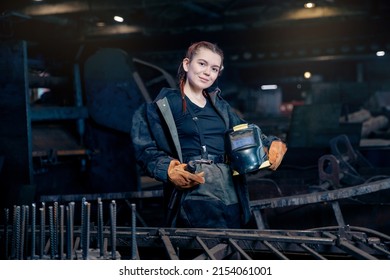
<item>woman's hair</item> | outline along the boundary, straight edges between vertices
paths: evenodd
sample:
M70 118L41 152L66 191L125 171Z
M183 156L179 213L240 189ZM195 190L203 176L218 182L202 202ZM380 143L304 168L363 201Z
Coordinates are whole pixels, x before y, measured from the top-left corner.
M224 55L222 49L219 48L216 44L208 42L209 41L200 41L190 45L187 51L185 58L187 58L191 61L192 59L197 53L199 49L204 48L208 49L217 54L220 55L221 59L220 75L223 69L223 65ZM184 85L186 80L187 74L183 67L183 61L179 66L177 74L178 81L181 94L183 103L183 111L187 110L186 109L186 103L184 97L185 97L184 90Z

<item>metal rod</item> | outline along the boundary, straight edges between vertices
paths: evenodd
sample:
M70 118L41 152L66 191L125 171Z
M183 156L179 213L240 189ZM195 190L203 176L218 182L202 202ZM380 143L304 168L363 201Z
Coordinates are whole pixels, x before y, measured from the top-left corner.
M269 242L267 241L263 241L264 245L265 245L277 256L281 259L286 260L288 260L288 258L275 247Z
M228 240L230 245L232 245L235 249L237 251L242 255L245 259L250 260L252 259L233 239L229 238Z
M137 250L136 233L136 206L135 204L131 204L132 222L132 258L133 260L137 259Z
M160 238L161 238L164 244L166 251L168 255L171 260L179 260L179 258L169 238L166 234L165 230L163 229L159 229Z
M84 239L82 242L82 247L83 259L86 260L89 258L89 251L90 231L90 203L86 202L85 203L85 207L84 216L85 214L84 220L84 224L83 229L84 233L83 237Z
M20 221L20 206L18 206L16 207L15 218L15 223L14 221L15 227L15 257L18 261L20 258Z
M40 259L43 259L44 254L45 240L45 210L44 205L43 203L43 207L39 209L40 213L40 244L39 242L40 250Z
M113 200L110 205L110 211L111 229L111 251L112 259L115 260L116 258L116 204L115 200Z
M19 259L22 260L24 259L24 250L26 234L25 235L26 225L26 206L24 205L22 205L21 210L20 229L20 246L19 251L20 249L19 255Z
M55 259L55 236L54 238L55 233L54 216L53 210L53 206L49 206L49 224L50 242L50 257L51 259Z
M32 203L31 212L31 259L35 259L36 257L36 204L34 203Z
M103 203L101 199L102 198L98 198L98 232L97 230L98 238L98 243L100 255L100 257L104 257L105 252L104 248L103 231Z
M196 236L196 240L201 246L204 250L205 252L211 260L216 260L216 259L209 249L203 241L199 236Z
M29 234L29 230L28 226L29 222L29 206L27 205L25 205L25 226L24 233L25 231L24 245L24 249L25 255L26 255L29 249L29 239L30 241Z
M65 216L64 209L64 205L60 205L59 220L59 259L61 259L61 261L64 257L64 214Z
M58 217L59 213L58 212L58 203L56 200L53 205L54 205L53 208L53 238L54 238L53 242L54 250L54 254L57 255L58 253L58 227L59 229L58 221Z

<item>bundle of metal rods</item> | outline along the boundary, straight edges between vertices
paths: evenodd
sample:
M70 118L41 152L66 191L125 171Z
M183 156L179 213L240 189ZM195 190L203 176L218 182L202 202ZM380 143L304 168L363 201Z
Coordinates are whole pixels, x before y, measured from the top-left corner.
M82 198L81 205L80 226L75 226L75 222L76 202L70 202L66 205L60 205L56 201L51 205L47 205L43 201L38 210L35 202L31 206L25 205L13 207L12 218L10 216L10 209L4 209L4 229L2 235L0 231L0 236L3 241L0 247L0 254L1 258L18 260L29 259L33 260L36 259L81 259L85 260L90 259L120 259L120 255L116 248L117 207L115 200L111 201L109 207L109 225L104 227L103 202L99 197L97 204L97 228L91 220L91 203ZM135 221L132 220L132 230L135 238ZM135 207L132 203L132 212L135 212ZM135 220L135 213L131 216ZM36 221L38 216L39 222Z

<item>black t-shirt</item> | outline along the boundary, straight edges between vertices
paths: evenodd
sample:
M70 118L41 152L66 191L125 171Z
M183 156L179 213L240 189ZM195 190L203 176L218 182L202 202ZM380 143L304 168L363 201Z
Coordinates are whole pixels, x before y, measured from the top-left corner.
M205 106L206 107L202 108L191 102L189 98L186 97L187 109L185 113L179 105L173 110L173 115L175 120L182 150L183 157L185 157L201 155L201 143L198 128L203 132L203 136L208 154L223 155L225 151L224 143L225 125L223 120L213 107L208 99ZM197 118L198 127L196 125L193 116ZM179 106L180 110L177 110Z

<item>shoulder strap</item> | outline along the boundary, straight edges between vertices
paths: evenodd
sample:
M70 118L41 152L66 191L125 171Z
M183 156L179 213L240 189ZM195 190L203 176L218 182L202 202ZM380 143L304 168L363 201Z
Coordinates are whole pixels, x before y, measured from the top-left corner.
M180 162L183 162L183 160L181 148L177 130L172 113L171 109L170 108L169 103L166 98L165 98L158 100L156 103L165 119L173 139L173 140Z

